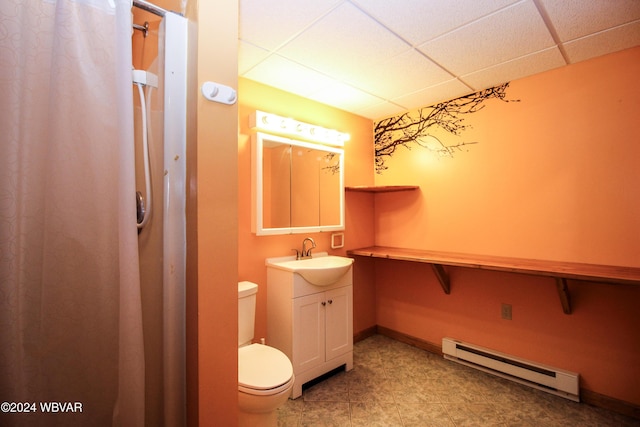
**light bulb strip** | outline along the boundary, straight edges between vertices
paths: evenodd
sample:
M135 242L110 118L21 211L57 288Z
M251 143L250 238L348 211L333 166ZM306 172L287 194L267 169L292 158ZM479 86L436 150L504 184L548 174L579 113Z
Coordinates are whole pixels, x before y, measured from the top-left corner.
M251 122L250 124L252 128L271 133L295 137L299 139L335 146L344 146L344 143L350 139L349 133L343 133L336 130L325 128L269 113L257 110L250 117Z

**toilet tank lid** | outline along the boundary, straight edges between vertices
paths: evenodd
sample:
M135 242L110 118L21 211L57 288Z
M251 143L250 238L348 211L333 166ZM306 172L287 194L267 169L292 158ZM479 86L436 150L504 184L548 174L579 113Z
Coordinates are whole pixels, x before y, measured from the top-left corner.
M256 293L258 289L258 285L252 282L247 281L243 281L238 283L238 294L239 298L240 298L252 295Z

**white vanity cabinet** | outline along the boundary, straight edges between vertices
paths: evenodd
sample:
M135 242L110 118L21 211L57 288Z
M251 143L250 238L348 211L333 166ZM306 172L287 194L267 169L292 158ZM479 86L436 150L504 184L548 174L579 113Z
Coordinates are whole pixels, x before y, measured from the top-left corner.
M347 371L353 368L353 301L352 268L336 282L326 286L315 286L308 282L298 274L267 266L267 320L268 344L283 351L290 359L293 365L295 380L291 398L298 398L302 393L302 385L334 369L344 365Z

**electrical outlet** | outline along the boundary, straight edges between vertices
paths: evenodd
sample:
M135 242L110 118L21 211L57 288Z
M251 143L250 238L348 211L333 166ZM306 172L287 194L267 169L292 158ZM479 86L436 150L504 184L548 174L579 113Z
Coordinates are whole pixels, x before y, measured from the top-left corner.
M501 315L502 319L508 320L512 320L512 305L510 304L502 303L501 308Z

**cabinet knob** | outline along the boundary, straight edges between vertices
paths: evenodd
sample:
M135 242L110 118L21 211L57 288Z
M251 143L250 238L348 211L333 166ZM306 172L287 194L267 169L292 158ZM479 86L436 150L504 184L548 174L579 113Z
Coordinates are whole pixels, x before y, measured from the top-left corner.
M320 303L324 306L326 306L326 302L324 301Z
M327 303L332 304L333 301L331 299L327 301L329 302Z

